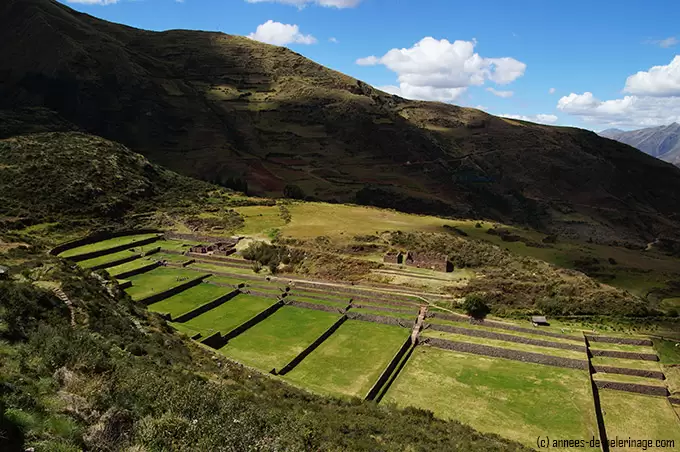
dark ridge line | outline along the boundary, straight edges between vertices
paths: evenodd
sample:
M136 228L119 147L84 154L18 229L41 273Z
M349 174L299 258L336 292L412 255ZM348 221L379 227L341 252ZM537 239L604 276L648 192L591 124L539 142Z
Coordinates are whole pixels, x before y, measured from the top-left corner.
M655 386L633 383L616 382L604 380L594 380L598 389L608 389L654 396L659 396L666 397L671 395L666 387L659 386Z
M604 420L604 414L601 405L601 401L599 393L599 389L595 382L593 375L596 372L592 364L589 350L590 346L588 338L584 333L583 338L586 354L587 361L589 382L593 399L594 407L600 442L600 448L602 452L609 452L610 448L606 431L606 426Z
M381 391L409 349L411 349L414 345L410 333L405 341L388 363L387 367L383 371L364 397L364 401L373 401Z

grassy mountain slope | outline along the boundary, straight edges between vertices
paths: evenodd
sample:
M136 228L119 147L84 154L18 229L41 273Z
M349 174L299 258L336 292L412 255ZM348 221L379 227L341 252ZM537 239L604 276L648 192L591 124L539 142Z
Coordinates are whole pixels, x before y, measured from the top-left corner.
M196 198L212 188L209 184L182 176L151 163L142 156L131 151L119 144L93 136L76 132L54 132L17 136L0 140L0 216L36 219L87 217L114 218L120 217L134 208L143 209L145 205L162 205L165 201Z
M154 161L180 173L229 184L241 178L255 195L280 195L288 184L298 185L304 195L324 199L392 207L402 210L514 221L584 239L646 242L679 232L680 170L632 149L583 130L551 127L493 117L477 110L435 103L409 101L383 93L361 82L325 68L289 50L226 34L176 30L156 33L105 22L77 12L51 0L7 0L0 8L0 38L5 44L0 53L0 108L47 107L83 130L121 142Z

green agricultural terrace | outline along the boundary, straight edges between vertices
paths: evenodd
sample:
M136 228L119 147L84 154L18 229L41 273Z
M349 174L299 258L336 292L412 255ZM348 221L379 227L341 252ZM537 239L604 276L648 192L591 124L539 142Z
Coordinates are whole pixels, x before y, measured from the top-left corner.
M442 293L432 294L433 286L404 285L399 281L377 283L369 278L352 284L289 272L283 276L246 258L250 247L236 244L238 252L225 259L217 255L201 257L187 251L196 240L161 239L143 248L134 244L154 235L135 235L103 241L61 253L68 257L85 252L113 249L111 253L78 262L83 269L102 265L161 246L161 251L104 269L110 275L126 274L124 290L134 301L154 297L147 310L172 318L170 325L214 353L278 380L318 394L343 399L369 399L383 405L429 410L438 418L458 421L484 433L496 434L533 448L536 436L592 439L632 431L639 435L658 435L680 425L669 399L680 390L680 381L673 365L680 362L676 341L655 339L625 331L602 330L611 341L590 341L591 363L597 370L592 376L594 384L608 387L592 392L583 334L593 334L592 328L563 319L541 327L512 319L490 316L488 322L473 322ZM244 233L275 226L296 234L296 222L276 224L274 206L239 208L246 218ZM625 414L634 399L655 412L646 428L638 418ZM393 267L390 273L444 280L429 269ZM409 216L389 212L381 221L402 227ZM321 235L328 226L300 215L306 227L315 224ZM369 230L358 225L346 232L369 234ZM348 218L358 220L367 209L362 208ZM635 354L658 356L658 361L645 360ZM419 308L427 307L425 317L418 323ZM597 416L604 416L604 427L598 425ZM161 260L166 265L149 267ZM422 224L438 225L419 218ZM630 339L649 342L625 343ZM122 243L130 248L117 250ZM256 233L245 240L257 239ZM364 258L375 261L370 253Z

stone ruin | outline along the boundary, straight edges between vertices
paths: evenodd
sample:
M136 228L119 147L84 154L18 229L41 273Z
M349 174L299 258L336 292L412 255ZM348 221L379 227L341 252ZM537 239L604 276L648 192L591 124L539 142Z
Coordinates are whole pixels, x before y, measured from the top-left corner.
M218 242L208 245L197 245L189 248L189 252L194 253L210 255L217 255L228 256L232 254L236 251L232 242Z
M409 251L404 257L403 262L405 265L420 268L424 268L442 272L453 272L453 264L449 259L447 255L436 253L421 253Z
M404 263L403 262L403 253L402 253L398 251L391 251L387 253L386 253L383 259L384 263L400 264Z

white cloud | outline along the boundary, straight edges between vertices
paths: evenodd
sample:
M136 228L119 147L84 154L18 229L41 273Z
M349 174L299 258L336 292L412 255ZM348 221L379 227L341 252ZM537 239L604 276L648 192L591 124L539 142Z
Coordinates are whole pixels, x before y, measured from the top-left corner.
M329 40L329 42L334 43L339 43L339 40L338 39L334 37L330 37Z
M680 122L680 97L626 96L620 99L602 101L593 96L590 92L580 94L572 93L568 96L562 97L558 102L557 108L562 111L580 117L588 123L611 126L647 127Z
M680 122L680 54L665 66L654 66L648 71L642 71L627 78L624 91L631 94L621 98L602 101L589 92L581 94L572 93L559 99L557 106L559 110L582 118L585 122L605 127L617 126L632 127L646 127L663 125L675 122Z
M554 94L556 91L556 89L554 88L550 88L549 90L549 94Z
M295 6L299 8L304 8L308 4L316 4L325 7L334 7L339 9L356 7L362 0L245 0L249 3L260 3L267 2L280 3Z
M676 37L668 37L668 38L660 40L650 41L653 43L658 45L663 48L669 48L674 46L680 42Z
M654 66L648 72L641 71L627 78L624 91L631 94L655 96L680 96L680 55L676 55L669 65L663 66Z
M108 5L117 3L120 0L67 0L68 3L84 4L91 5Z
M511 91L503 91L497 90L492 87L489 87L485 90L495 95L496 96L503 98L508 98L513 96L515 92Z
M267 22L258 26L255 32L248 35L249 38L265 43L282 46L293 43L302 44L312 44L316 42L316 38L311 35L303 35L300 31L298 25L285 24L268 20Z
M393 91L397 89L402 97L426 100L452 101L470 86L479 86L490 80L498 84L507 84L522 76L526 68L525 64L509 57L499 58L485 58L474 52L476 41L456 41L452 43L445 39L439 40L427 36L410 48L392 49L381 57L371 56L358 59L355 63L365 66L381 64L397 74L399 85L390 87Z
M498 115L498 116L511 119L515 119L537 123L550 124L554 124L559 119L556 115L548 114L527 115L505 114Z

